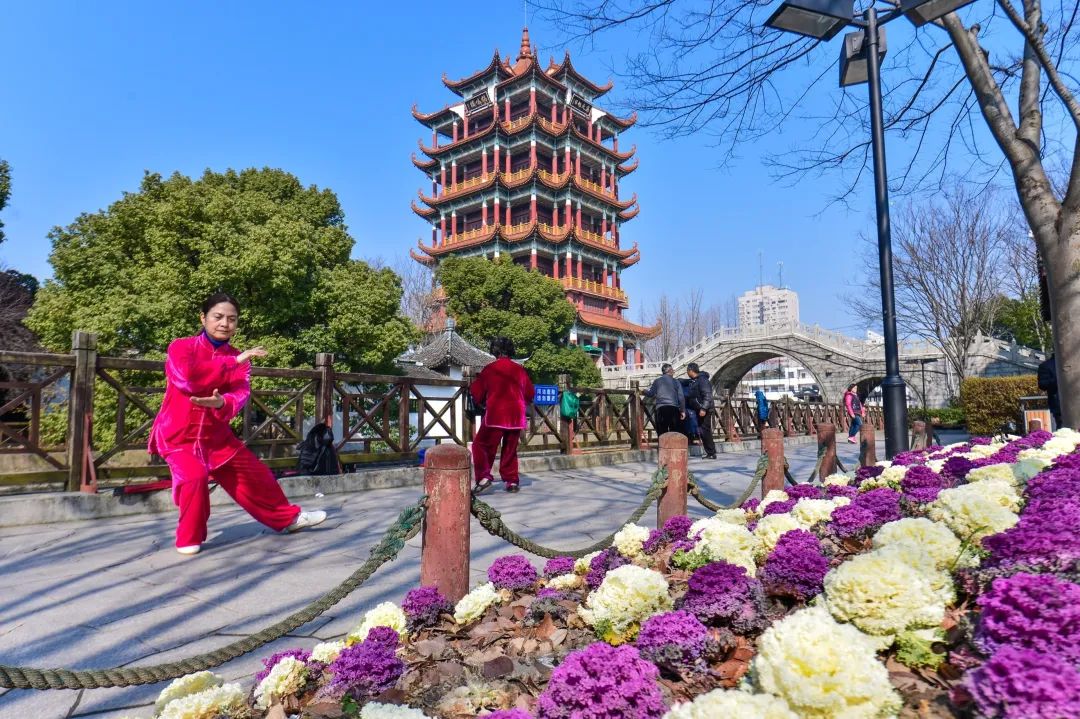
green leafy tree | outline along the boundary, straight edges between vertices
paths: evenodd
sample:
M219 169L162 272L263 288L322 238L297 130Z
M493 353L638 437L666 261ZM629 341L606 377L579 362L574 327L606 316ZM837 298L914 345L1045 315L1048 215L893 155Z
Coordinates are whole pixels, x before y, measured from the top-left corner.
M502 258L494 261L478 258L450 258L441 263L436 275L447 296L449 313L456 319L459 332L471 342L483 346L494 336L505 336L513 339L518 354L530 358L525 364L537 381L552 382L560 372L572 375L575 385L600 385L600 372L584 350L566 343L577 311L566 298L562 286L556 281Z
M992 334L1044 352L1051 348L1051 325L1043 320L1037 295L1030 294L1019 298L1000 297Z
M392 371L394 357L416 339L416 331L398 310L402 287L395 273L348 258L353 245L336 195L331 190L303 186L294 175L268 168L218 173L207 171L197 181L177 173L168 178L147 172L138 192L128 193L103 211L82 214L71 224L51 231L53 278L40 287L26 321L50 350L66 351L75 328L97 332L101 352L128 351L158 357L173 338L196 332L199 303L218 288L236 295L242 304L241 333L235 342L240 347L262 344L271 352L266 364L281 366L310 365L316 352L335 352L337 362L351 370Z

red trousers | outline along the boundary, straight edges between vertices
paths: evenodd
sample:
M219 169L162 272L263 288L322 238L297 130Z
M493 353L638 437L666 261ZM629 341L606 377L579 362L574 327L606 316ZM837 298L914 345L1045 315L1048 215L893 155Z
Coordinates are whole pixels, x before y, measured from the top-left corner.
M264 464L246 447L241 447L233 457L221 466L211 470L195 452L186 448L168 454L165 458L172 474L174 503L179 507L179 519L176 536L176 547L202 544L207 536L207 523L210 513L209 481L213 479L242 507L256 520L276 531L282 530L295 520L301 508L289 503L270 469Z
M474 439L472 447L473 461L477 482L492 478L492 470L496 454L501 442L501 450L499 472L501 480L508 485L515 485L519 483L518 462L518 446L521 433L520 429L510 429L481 425Z

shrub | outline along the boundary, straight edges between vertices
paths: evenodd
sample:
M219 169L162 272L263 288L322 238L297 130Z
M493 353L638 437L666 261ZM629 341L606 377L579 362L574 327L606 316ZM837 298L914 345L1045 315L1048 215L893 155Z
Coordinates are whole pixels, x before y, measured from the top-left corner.
M936 422L937 425L947 427L955 427L965 424L966 419L963 407L946 407L944 408L910 408L908 412L909 420L914 421Z
M968 431L973 434L992 434L1000 431L1003 424L1011 420L1017 421L1017 426L1021 427L1019 412L1019 397L1041 395L1035 375L1021 375L1009 377L968 378L963 381L960 391L961 403L968 422Z

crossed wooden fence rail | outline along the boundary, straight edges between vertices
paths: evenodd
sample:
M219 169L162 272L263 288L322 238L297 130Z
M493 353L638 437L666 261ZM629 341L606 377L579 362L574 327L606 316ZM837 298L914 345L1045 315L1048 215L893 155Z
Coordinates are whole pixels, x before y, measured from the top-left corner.
M164 361L98 355L95 334L75 331L70 354L29 353L0 350L0 442L0 488L90 490L168 475L167 465L145 453L149 430L164 393ZM312 368L251 367L252 393L234 427L241 439L276 470L295 468L295 448L315 421L333 421L340 430L336 445L343 465L414 460L420 447L448 443L467 445L475 433L475 420L465 410L465 392L475 372L467 367L462 379L433 379L339 371L331 354L319 353ZM573 386L565 375L559 378L559 390L579 393L580 413L572 422L561 417L557 406L529 405L527 427L522 438L521 451L572 453L606 449L639 449L656 445L654 408L635 381L627 391ZM777 428L786 436L813 435L818 425L829 424L845 430L848 421L841 405L785 401L771 402L768 422L758 422L755 401L718 396L712 423L716 440L734 442L758 437L764 428ZM869 408L868 424L882 428L881 408Z

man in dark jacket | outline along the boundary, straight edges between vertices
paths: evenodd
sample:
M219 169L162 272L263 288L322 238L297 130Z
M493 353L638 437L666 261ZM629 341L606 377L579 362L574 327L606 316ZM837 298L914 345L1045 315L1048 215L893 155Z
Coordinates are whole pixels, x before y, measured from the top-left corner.
M1060 399L1057 386L1056 369L1056 361L1053 355L1039 365L1037 372L1038 387L1047 393L1048 407L1058 428L1062 426Z
M689 363L687 367L687 374L693 382L690 391L690 405L697 411L699 419L699 430L705 459L716 459L716 450L713 438L713 429L712 425L714 405L712 386L707 372L701 372L699 366L695 363Z
M685 418L685 398L681 385L674 377L673 367L666 362L662 367L662 373L644 394L649 398L655 398L655 425L658 437L664 433L679 431L681 420Z

